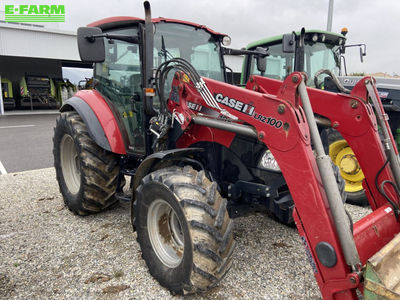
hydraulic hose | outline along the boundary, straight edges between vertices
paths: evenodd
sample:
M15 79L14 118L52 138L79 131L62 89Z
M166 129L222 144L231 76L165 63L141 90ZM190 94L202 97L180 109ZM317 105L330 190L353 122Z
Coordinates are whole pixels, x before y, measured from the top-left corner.
M316 87L318 87L318 77L322 74L326 74L331 77L336 86L339 90L340 91L344 93L350 94L350 90L349 90L343 86L335 74L333 73L328 69L322 69L318 71L317 71L314 76L314 82Z

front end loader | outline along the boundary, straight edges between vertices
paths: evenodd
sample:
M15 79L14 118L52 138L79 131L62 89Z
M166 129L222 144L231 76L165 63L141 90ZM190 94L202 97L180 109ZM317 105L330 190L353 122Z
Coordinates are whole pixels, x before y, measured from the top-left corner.
M396 147L388 129L382 106L377 120L368 101L370 96L378 107L380 102L372 77L366 77L350 95L332 93L306 87L304 74L294 72L283 82L258 76L251 77L245 90L202 77L198 83L194 77L190 83L185 83L185 75L176 74L167 104L187 136L184 140L186 146L190 145L199 129L198 125L243 135L256 137L265 144L275 158L284 176L295 204L293 215L322 294L324 299L357 299L356 290L365 291L366 297L396 293L395 287L399 280L394 271L386 270L393 264L397 264L398 238L400 227L398 216L398 202L399 166ZM373 201L373 212L351 226L343 205L328 156L324 152L314 113L324 117L345 137L362 161L368 161L366 174L375 174L375 178L366 176L365 188ZM378 124L385 129L384 144L378 132ZM213 134L215 142L227 138ZM366 142L372 147L365 152ZM208 112L209 107L218 114Z
M369 96L380 106L373 79L368 77L348 96L305 87L306 77L302 72L291 73L284 81L252 76L245 89L224 83L226 78L223 53L245 54L251 50L236 50L224 48L227 37L204 26L188 22L163 18L151 19L150 4L145 2L145 18L117 17L98 21L78 30L78 45L82 60L95 63L93 89L79 91L63 105L55 127L53 152L58 183L65 202L69 209L80 216L95 213L114 206L120 199L130 201L132 224L150 274L174 294L190 294L204 292L216 286L231 268L235 242L233 236L233 218L255 211L266 211L283 223L296 224L324 299L357 299L357 290L365 292L369 281L390 288L384 280L375 280L384 271L379 261L371 259L391 245L390 241L400 232L398 203L399 169L394 142L387 131L382 144L375 115L368 101ZM370 198L372 213L352 226L344 207L343 181L325 153L315 120L337 129L349 142L366 166L365 188ZM265 70L266 51L256 48L251 54L256 55L259 69ZM129 192L123 190L126 175L131 177ZM381 128L388 128L384 118L379 118ZM363 147L367 142L370 147L367 152Z

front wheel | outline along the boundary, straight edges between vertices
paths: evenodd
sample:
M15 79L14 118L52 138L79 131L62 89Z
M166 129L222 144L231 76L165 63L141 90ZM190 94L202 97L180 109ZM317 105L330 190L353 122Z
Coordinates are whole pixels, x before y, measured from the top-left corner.
M221 197L217 189L217 184L208 180L203 171L198 172L188 166L183 168L171 167L155 171L144 177L136 192L136 203L134 207L132 218L135 223L139 243L142 251L142 255L152 276L173 293L180 294L189 294L206 291L214 286L221 280L231 267L231 259L235 243L233 239L233 221L229 218L226 208L227 200Z

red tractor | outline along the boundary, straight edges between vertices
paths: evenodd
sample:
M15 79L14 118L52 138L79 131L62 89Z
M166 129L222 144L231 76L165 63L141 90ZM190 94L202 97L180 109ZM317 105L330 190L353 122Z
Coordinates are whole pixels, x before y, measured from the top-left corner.
M112 206L121 199L131 201L132 224L136 230L143 257L152 275L173 293L187 294L205 291L217 284L230 268L234 246L232 218L253 211L266 210L286 225L295 222L305 246L323 297L327 299L357 299L356 289L376 293L375 285L388 286L379 273L388 274L384 260L370 258L399 233L398 212L399 165L394 144L387 129L383 147L379 136L376 118L367 97L380 104L372 78L366 78L355 87L349 96L304 87L305 75L299 72L292 73L283 82L258 76L251 77L245 89L223 83L226 77L223 53L239 54L247 51L227 49L220 45L229 38L204 26L182 21L160 18L151 20L149 3L145 2L146 19L122 17L104 19L78 30L78 44L82 60L94 63L94 90L81 90L64 104L56 125L54 139L54 154L57 179L66 204L75 214L84 215L97 212ZM365 184L374 212L352 226L343 204L344 183L333 169L329 157L325 155L315 118L329 126L335 127L346 139L362 161L370 158L367 174ZM258 67L265 70L265 49L256 49ZM131 176L131 195L123 195L125 176ZM379 118L381 128L388 128L384 119ZM366 141L370 146L367 153L361 149ZM316 118L312 109L319 111Z

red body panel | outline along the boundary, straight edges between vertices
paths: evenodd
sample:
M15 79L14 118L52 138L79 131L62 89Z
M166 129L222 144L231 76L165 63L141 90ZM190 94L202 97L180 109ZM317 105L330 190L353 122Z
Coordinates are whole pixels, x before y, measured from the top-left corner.
M295 203L294 219L304 244L317 281L324 299L357 299L356 288L363 290L358 273L352 273L344 258L314 155L310 144L308 124L305 120L297 90L301 73L293 73L284 82L256 76L251 79L246 90L209 79L203 78L215 98L225 110L240 118L237 122L251 124L255 129L259 138L271 151L280 167ZM375 211L354 225L354 235L356 244L362 263L378 251L400 231L400 226L394 217L391 209L373 185L373 177L386 160L377 129L376 120L371 107L366 100L367 93L365 86L357 88L365 97L332 93L309 88L308 92L314 112L329 118L334 126L345 138L361 160L360 164L366 171L367 192L371 194L370 199L371 205ZM212 131L201 126L193 126L191 120L200 110L192 110L188 107L187 100L195 104L189 107L208 107L192 84L186 82L177 72L172 84L175 92L175 101L168 100L168 108L180 115L181 126L185 133L180 143L186 147L196 142L198 133ZM328 242L335 250L337 257L337 264L330 268L326 267L318 260L315 249L319 242ZM225 131L224 135L203 134L205 139L227 145L230 138ZM390 169L386 168L378 179L394 181ZM391 199L398 202L397 196L389 191ZM218 93L227 99L223 106L221 97L217 98ZM222 117L214 110L214 114L208 114L215 118ZM244 105L233 105L239 101ZM232 105L227 104L232 100Z
M191 129L184 132L182 136L179 139L176 144L178 148L187 148L197 143L202 142L215 142L220 144L228 148L229 148L235 136L235 133L228 132L221 130L197 125L193 125Z
M101 125L103 129L111 148L111 152L119 154L126 154L126 150L124 142L118 124L114 115L110 108L102 96L98 91L94 90L81 90L74 95L84 100L91 108L95 114Z
M144 19L134 17L126 16L119 16L115 17L108 17L91 23L86 26L91 27L102 27L102 25L113 23L128 21L133 22L131 23L140 22L144 22Z
M370 257L382 248L381 244L384 245L394 238L397 233L400 232L400 224L394 216L393 210L391 206L387 204L379 208L361 220L354 224L354 237L360 257L362 263L365 264Z

